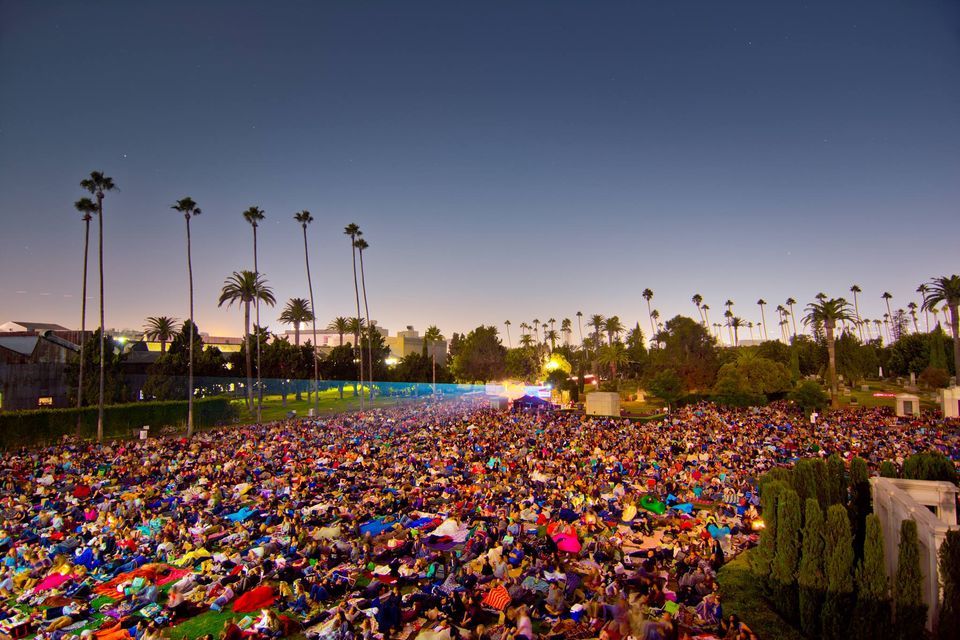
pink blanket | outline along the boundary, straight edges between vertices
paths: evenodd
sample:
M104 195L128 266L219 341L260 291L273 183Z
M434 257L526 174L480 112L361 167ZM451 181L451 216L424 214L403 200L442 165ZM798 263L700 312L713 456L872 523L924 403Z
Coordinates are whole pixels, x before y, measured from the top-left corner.
M73 580L80 577L74 574L69 574L65 575L57 573L48 576L41 581L36 587L35 592L41 592L57 588L68 581Z

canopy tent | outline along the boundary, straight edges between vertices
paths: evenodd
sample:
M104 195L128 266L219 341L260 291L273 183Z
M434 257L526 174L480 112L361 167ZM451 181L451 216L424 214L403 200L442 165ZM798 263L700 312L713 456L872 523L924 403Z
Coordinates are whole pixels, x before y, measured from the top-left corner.
M552 410L555 406L548 401L534 396L525 395L513 401L513 410Z

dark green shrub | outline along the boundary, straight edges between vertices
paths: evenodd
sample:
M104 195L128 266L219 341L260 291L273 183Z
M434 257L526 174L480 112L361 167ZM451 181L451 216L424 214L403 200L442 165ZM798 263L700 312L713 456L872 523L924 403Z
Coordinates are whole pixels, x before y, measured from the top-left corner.
M799 589L799 620L802 631L809 637L814 637L820 632L821 626L820 612L824 598L825 586L824 563L824 524L822 511L816 497L809 497L805 503L805 523L802 534L802 550L797 580Z
M771 568L771 578L772 590L777 607L786 620L797 623L798 615L796 575L800 557L800 532L801 522L800 501L797 493L791 489L786 489L780 493L777 503L777 523L775 556Z
M845 505L847 501L847 489L845 475L845 467L842 459L836 452L827 458L828 484L829 498L830 504L841 504Z
M952 530L947 532L945 539L939 550L939 572L943 595L943 600L940 610L938 625L938 637L944 640L948 638L956 638L960 632L960 530Z
M919 545L916 521L908 519L901 522L899 551L894 593L895 613L894 637L898 640L913 640L924 637L927 612L927 607L922 598L922 576L920 568Z
M779 496L782 492L787 490L787 484L777 480L771 480L761 485L761 513L765 526L761 533L760 540L758 546L751 556L752 567L756 576L766 584L771 572L776 550L777 528L777 505Z
M822 637L828 640L844 640L847 636L854 587L853 574L854 554L849 520L846 509L843 505L834 504L828 508L824 539L825 543L825 566L827 581L827 592L822 614Z
M904 461L902 477L906 479L940 481L948 481L958 485L958 477L955 465L940 452L925 452L910 456Z
M866 640L883 639L889 630L891 613L889 589L889 583L886 573L884 558L884 540L878 516L871 514L865 519L865 532L863 556L857 567L856 574L857 598L852 618L851 637Z
M879 471L881 477L888 478L897 478L898 474L897 469L893 462L888 460L884 460L881 464Z

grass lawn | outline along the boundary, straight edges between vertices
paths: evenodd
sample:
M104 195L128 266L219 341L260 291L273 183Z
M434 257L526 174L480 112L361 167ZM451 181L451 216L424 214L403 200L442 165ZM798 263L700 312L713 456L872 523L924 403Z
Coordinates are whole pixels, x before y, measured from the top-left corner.
M298 416L303 417L307 416L314 403L307 400L307 395L303 394L301 402L295 401L295 394L289 394L285 407L280 395L263 396L262 421L267 422L284 419L289 411L296 411ZM360 410L360 398L353 395L353 389L348 387L344 392L344 398L340 399L339 392L335 389L320 392L319 409L319 415L327 415L349 411ZM409 402L411 398L405 398L378 396L371 401L368 396L365 400L365 407L385 407L396 406L402 402ZM256 416L247 411L244 400L233 401L238 408L240 424L248 424L254 422Z
M723 612L725 617L735 614L761 638L776 638L780 640L803 640L802 634L779 616L764 597L762 586L751 571L749 565L749 551L742 553L721 568L718 576Z
M840 396L841 406L850 406L850 399L855 397L858 406L869 408L884 407L895 408L895 397L874 397L873 393L905 393L903 387L889 382L871 381L857 386L850 391L850 396ZM927 410L938 408L935 400L928 396L927 390L917 392L907 392L919 396L921 408ZM863 384L867 385L868 391L860 390Z

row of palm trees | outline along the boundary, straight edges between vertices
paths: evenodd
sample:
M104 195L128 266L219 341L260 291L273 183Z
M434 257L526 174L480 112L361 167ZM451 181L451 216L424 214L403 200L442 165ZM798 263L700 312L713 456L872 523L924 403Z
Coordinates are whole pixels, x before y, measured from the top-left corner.
M92 196L79 199L74 205L84 223L84 251L82 280L81 336L86 333L86 309L90 222L97 216L98 232L100 359L97 435L98 442L103 438L106 345L103 252L104 202L106 194L117 189L113 179L101 171L93 171L79 185ZM266 213L261 208L253 206L243 212L243 218L251 226L253 234L253 271L234 272L224 283L219 304L239 302L244 306L245 341L249 341L250 303L254 305L256 327L260 327L260 303L275 304L275 299L259 270L257 230ZM314 220L309 211L295 213L294 219L302 228L309 301L295 297L284 311L284 317L295 325L299 342L299 325L309 320L312 324L313 342L316 346L316 331L314 295L309 257L308 227ZM369 246L357 224L349 224L343 232L350 237L354 263L354 283L358 318L360 317L359 292L362 287L366 324L370 324L362 254ZM191 197L184 197L174 203L171 208L184 216L186 224L187 260L190 323L194 326L194 292L192 267L191 220L201 214L201 209ZM193 342L191 338L188 359L188 436L192 436L194 426L193 413ZM151 317L146 324L149 335L170 335L172 319L164 317ZM84 361L85 340L81 340L80 364L77 401L78 408L83 405ZM258 394L256 408L258 422L262 414L262 396L260 374L260 343L258 339L256 349ZM247 349L248 407L253 411L251 349ZM316 409L320 406L317 393L319 373L318 361L315 356L313 386ZM368 339L368 360L367 371L372 371L372 347ZM360 384L364 380L362 348L356 345L360 352ZM358 284L356 266L358 254L360 263L360 279ZM164 352L166 340L162 340L161 348Z

